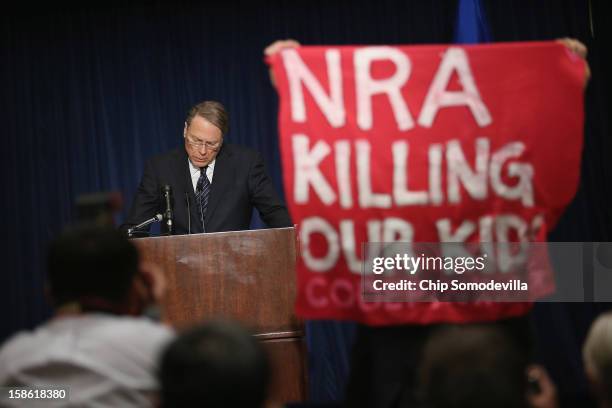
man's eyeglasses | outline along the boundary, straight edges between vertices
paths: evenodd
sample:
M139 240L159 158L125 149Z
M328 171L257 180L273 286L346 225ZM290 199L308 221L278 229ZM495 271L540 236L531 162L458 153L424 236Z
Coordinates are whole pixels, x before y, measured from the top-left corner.
M221 140L216 142L204 142L197 140L192 139L191 137L187 136L185 139L188 144L193 147L199 149L203 147L207 147L205 148L209 150L215 151L219 149L221 145Z

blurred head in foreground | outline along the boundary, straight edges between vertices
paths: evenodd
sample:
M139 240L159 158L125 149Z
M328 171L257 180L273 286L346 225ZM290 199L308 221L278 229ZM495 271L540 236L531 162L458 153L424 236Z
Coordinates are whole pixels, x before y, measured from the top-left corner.
M583 347L583 358L587 376L591 383L595 393L600 403L600 407L612 407L612 312L608 312L598 317L592 325L590 329L586 340Z
M435 333L428 342L425 348L419 372L419 390L427 408L478 408L482 407L515 408L527 407L527 359L505 332L495 327L471 325L469 326L455 326L442 329Z
M109 227L102 227L87 224L70 227L63 232L59 237L50 244L48 254L48 284L53 302L56 306L60 306L75 302L117 304L126 300L132 282L138 271L138 254L136 248L116 230Z
M161 295L163 283L161 271L154 266L140 263L138 250L129 242L123 234L111 227L102 227L91 224L81 224L67 228L56 240L50 244L48 252L48 288L52 303L59 312L85 312L98 311L121 315L140 315L146 306L155 303Z
M212 321L185 332L169 345L162 356L160 366L161 402L163 407L188 407L197 406L235 408L242 407L263 407L266 403L270 377L270 369L266 354L261 345L249 332L234 322L222 321Z

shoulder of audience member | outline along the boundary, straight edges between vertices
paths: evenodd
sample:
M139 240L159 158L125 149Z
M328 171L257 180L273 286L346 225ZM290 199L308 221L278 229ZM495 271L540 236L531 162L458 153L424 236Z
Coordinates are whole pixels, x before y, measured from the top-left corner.
M100 316L99 327L100 335L106 337L112 341L117 341L119 345L121 341L132 341L132 344L155 343L162 343L171 340L175 335L174 330L168 326L154 321L148 318L135 316L116 316L96 315Z
M14 334L5 340L0 346L0 373L3 368L8 368L10 362L17 358L29 357L35 349L40 348L40 344L37 340L41 333L42 328L37 328L33 330L21 331Z
M28 356L43 349L55 335L68 339L60 326L76 328L73 332L84 338L93 339L110 347L129 348L154 351L163 346L175 337L175 333L172 328L143 317L121 316L116 316L101 314L86 314L67 318L54 319L30 331L22 331L15 334L0 346L0 367L8 359L13 360Z

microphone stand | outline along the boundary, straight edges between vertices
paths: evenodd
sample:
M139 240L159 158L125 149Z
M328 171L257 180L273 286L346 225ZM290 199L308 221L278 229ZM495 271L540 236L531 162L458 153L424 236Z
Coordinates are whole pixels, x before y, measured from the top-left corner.
M167 230L167 235L173 235L173 222L172 199L172 190L169 185L165 185L162 187L162 191L164 198L166 208L163 216Z

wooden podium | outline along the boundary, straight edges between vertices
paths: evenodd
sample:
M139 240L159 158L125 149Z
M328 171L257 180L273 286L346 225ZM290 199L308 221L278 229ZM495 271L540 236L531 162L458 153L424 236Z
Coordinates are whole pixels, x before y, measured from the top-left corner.
M139 249L144 259L164 268L168 291L162 304L167 321L178 329L214 317L227 317L240 321L253 331L264 344L270 355L274 374L272 392L273 399L281 402L306 400L306 384L305 350L303 324L294 317L296 248L295 228L273 229L145 238L131 240Z

